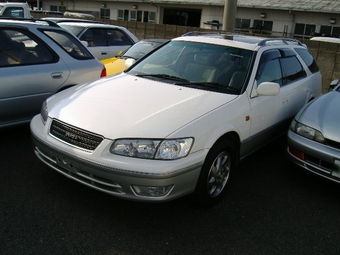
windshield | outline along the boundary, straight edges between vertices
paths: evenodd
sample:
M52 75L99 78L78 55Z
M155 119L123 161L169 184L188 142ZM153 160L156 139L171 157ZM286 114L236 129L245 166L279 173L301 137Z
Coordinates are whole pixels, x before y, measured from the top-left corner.
M81 32L81 30L82 32L84 28L83 27L73 26L71 25L57 24L61 27L69 31L73 34L78 37Z
M132 58L136 60L137 60L147 54L147 53L161 45L164 42L148 41L140 41L138 42L132 46L122 54L123 57L128 58Z
M225 46L202 43L182 41L171 41L137 64L127 71L130 74L141 76L147 78L160 80L182 86L188 86L200 89L211 90L219 92L232 93L239 94L244 84L253 52L248 50Z

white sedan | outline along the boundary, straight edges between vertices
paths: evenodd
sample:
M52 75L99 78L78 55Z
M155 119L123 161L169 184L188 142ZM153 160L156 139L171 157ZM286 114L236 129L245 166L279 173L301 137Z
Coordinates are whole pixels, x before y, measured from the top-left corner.
M140 40L130 31L126 27L111 25L103 23L95 22L92 23L87 21L85 22L81 22L77 21L73 22L66 22L58 22L59 26L71 32L79 38L84 44L88 46L88 50L98 59L100 60L117 56L120 51L124 51Z

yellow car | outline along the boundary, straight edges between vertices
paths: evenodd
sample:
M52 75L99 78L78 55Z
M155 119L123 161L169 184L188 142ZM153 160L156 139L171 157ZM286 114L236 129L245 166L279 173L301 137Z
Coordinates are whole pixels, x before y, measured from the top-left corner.
M124 71L126 68L125 63L127 59L132 59L136 61L151 51L155 49L161 45L169 40L170 39L143 39L138 42L130 47L130 48L123 52L119 55L113 58L110 58L101 60L101 62L105 65L106 69L106 73L107 75L111 75Z

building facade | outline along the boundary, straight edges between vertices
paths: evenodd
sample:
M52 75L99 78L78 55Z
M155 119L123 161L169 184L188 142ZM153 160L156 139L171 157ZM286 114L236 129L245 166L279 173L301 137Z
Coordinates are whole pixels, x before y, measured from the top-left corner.
M184 1L178 0L98 0L94 1L86 0L38 0L36 1L28 1L32 8L56 11L66 11L86 13L94 15L98 19L106 19L165 24L205 28L221 29L224 12L224 8L225 0L188 0ZM235 29L243 31L255 30L256 33L260 33L286 37L307 38L316 35L322 35L340 38L340 0L307 0L303 1L295 0L234 0L238 2L235 23Z

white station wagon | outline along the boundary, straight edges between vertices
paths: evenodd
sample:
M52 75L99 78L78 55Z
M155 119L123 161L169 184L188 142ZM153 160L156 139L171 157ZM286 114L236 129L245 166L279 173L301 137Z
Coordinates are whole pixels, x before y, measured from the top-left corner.
M41 114L34 117L31 123L35 152L39 159L55 170L72 179L96 189L124 199L152 202L167 201L190 194L203 206L210 206L219 202L225 192L230 175L242 159L278 136L286 132L293 117L305 104L321 94L321 75L313 58L305 46L298 41L290 39L269 39L236 35L198 35L175 38L147 56L140 59L123 73L74 87L50 97L42 106Z

